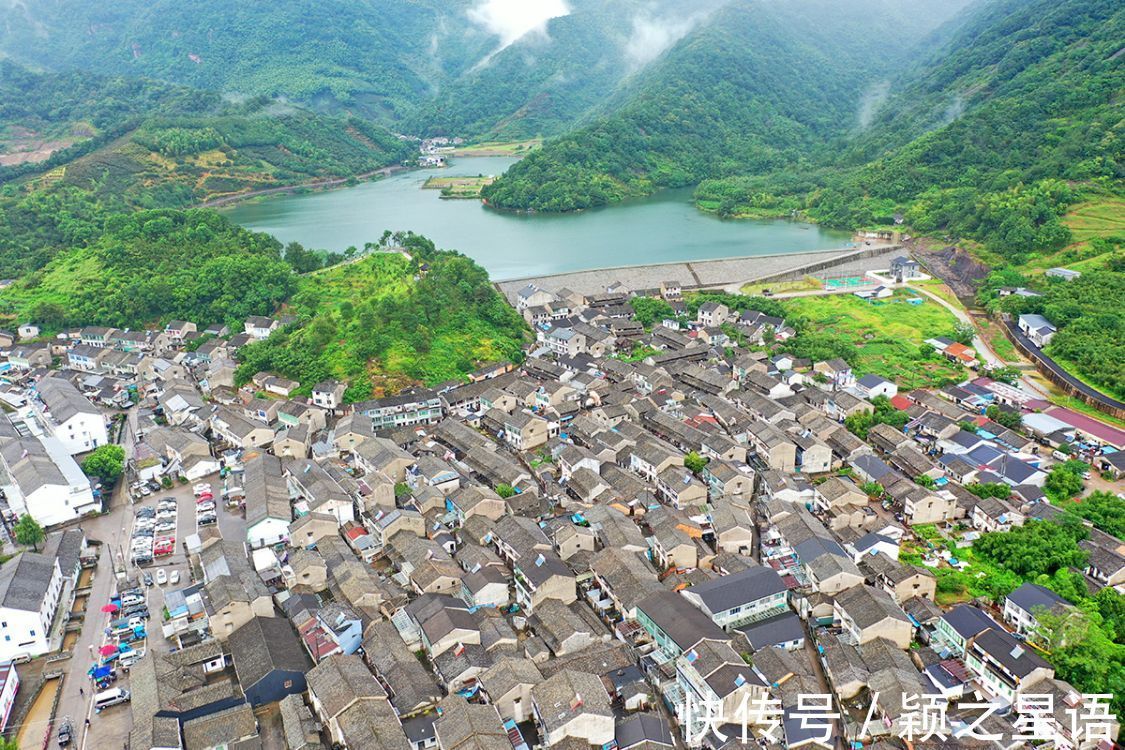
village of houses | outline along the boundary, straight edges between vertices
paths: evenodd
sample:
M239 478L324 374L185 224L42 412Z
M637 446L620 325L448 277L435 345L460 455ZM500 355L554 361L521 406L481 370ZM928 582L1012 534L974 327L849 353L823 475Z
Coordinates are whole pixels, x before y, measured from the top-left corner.
M344 382L320 382L297 398L301 384L264 372L235 388L238 349L277 330L284 320L253 317L239 330L175 320L158 332L87 328L42 341L33 325L0 336L3 365L0 472L5 527L29 513L50 532L40 551L22 551L0 566L0 715L26 747L54 743L64 722L79 747L448 750L604 749L653 750L676 747L1017 747L1024 696L1053 695L1053 708L1036 720L1052 748L1111 747L1108 740L1074 733L1069 711L1098 708L1059 678L1034 645L1038 613L1070 606L1046 588L1024 583L999 606L977 600L939 606L933 569L957 563L948 551L928 553L923 566L899 562L900 550L919 546L914 527L934 526L966 546L981 534L1054 517L1042 489L1055 448L1065 443L1098 452L1108 472L1124 472L1125 434L1100 423L1035 412L1029 394L966 370L966 382L939 390L900 393L895 383L853 370L842 360L812 362L738 347L723 330L734 326L746 342L784 341L794 334L787 321L706 302L691 325L657 325L649 333L632 318L631 295L656 293L681 306L680 284L668 281L657 290L630 290L618 282L596 296L528 285L510 300L537 332L523 365L493 364L462 381L347 405ZM1086 577L1091 587L1125 587L1125 542L1090 528ZM79 467L82 455L111 441L124 444L129 468L113 494L92 486ZM880 396L911 416L904 430L878 424L863 441L842 425ZM947 710L952 736L918 741L912 695ZM1025 413L1023 431L1007 429L982 416L989 404ZM748 701L777 709L741 731L735 712ZM972 482L1008 484L1010 499L980 498L963 488ZM638 362L619 357L639 343L656 352ZM959 739L972 725L1001 739ZM721 721L705 721L700 706L720 707ZM818 724L807 696L824 696Z

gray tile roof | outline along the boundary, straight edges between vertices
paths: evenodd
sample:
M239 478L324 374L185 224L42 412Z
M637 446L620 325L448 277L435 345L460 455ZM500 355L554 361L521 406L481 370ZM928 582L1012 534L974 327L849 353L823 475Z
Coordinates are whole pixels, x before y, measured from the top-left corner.
M268 518L279 519L288 524L292 519L292 515L288 487L282 472L281 460L269 454L263 454L246 462L243 481L246 511L246 525L250 527Z
M724 640L728 638L727 634L706 615L681 595L668 591L661 591L643 599L636 607L642 611L674 641L681 650L686 650L703 638Z
M187 721L183 725L185 750L208 750L212 748L231 745L236 741L258 736L257 722L251 707L245 703L234 707Z
M840 593L836 599L837 604L849 615L859 628L865 629L888 619L892 619L909 623L909 619L889 594L882 590L865 585L857 585Z
M0 567L0 606L32 612L39 612L58 565L55 558L35 553L25 552L17 555Z
M368 699L386 699L386 693L361 657L355 655L333 654L311 669L306 676L308 688L320 703L326 716L335 717L341 713L354 701Z
M272 671L282 670L306 673L310 665L306 652L297 639L287 619L273 617L255 617L229 635L228 643L234 662L236 674L244 690L258 683Z
M767 647L799 640L805 637L804 627L798 615L794 612L786 612L736 629L742 633L753 650L757 651Z
M699 597L712 613L720 613L737 606L745 605L787 590L785 584L773 568L759 565L737 573L720 577L702 584L693 586L687 591Z
M66 421L78 414L89 414L100 416L100 410L69 381L53 377L46 377L39 381L36 389L53 419L61 423Z
M968 638L988 629L1001 629L1000 625L988 615L978 608L967 604L961 604L946 612L942 618L963 638Z
M1058 607L1066 607L1070 606L1067 601L1051 590L1034 583L1025 583L1005 597L1024 611L1031 613L1035 608L1040 607L1052 610Z
M624 750L645 743L670 747L674 744L668 724L660 714L654 713L640 713L618 719L615 728L615 738L618 748Z

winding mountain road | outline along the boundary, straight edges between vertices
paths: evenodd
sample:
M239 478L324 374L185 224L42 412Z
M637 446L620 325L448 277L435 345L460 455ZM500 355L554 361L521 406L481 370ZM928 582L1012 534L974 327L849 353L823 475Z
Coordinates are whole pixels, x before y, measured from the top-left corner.
M921 294L934 301L952 313L959 321L973 326L977 330L976 323L972 318L963 308L953 305L939 296L920 286L909 286L910 289ZM1008 364L994 352L990 346L979 334L973 336L972 344L988 367L1003 367ZM1050 395L1045 389L1025 375L1021 379L1021 386L1029 392L1042 399L1047 399Z

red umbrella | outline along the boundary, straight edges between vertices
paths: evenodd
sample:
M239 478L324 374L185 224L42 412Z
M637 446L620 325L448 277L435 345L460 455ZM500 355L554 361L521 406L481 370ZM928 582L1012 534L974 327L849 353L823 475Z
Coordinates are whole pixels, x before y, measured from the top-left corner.
M110 644L106 644L99 649L99 654L102 656L109 656L114 654L118 652L118 646Z
M119 608L117 604L112 603L108 603L101 608L101 611L105 613L112 613L117 612Z

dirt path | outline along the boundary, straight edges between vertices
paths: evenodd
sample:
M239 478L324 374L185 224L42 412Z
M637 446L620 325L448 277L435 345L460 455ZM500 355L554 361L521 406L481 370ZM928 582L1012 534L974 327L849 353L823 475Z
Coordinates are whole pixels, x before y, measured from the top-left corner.
M323 189L340 186L353 179L363 180L378 176L385 177L406 169L400 166L391 166L349 177L332 178L313 182L253 190L244 193L212 199L201 203L199 207L212 208L227 205L248 199L261 196L288 193L306 189Z

